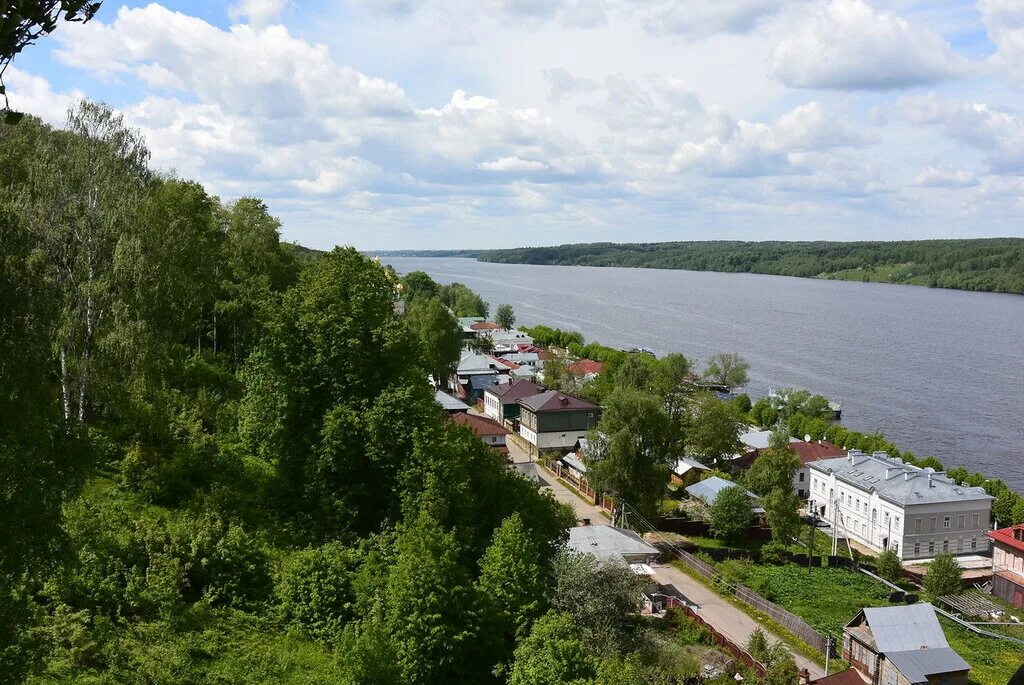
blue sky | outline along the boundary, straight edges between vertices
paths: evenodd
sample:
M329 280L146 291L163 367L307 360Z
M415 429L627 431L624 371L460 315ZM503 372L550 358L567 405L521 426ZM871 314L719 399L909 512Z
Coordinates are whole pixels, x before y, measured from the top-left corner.
M599 240L630 241L709 239L898 239L1024 235L1024 4L1019 0L936 2L897 0L290 0L106 2L89 25L66 25L19 57L7 78L13 104L60 126L66 107L82 96L110 103L146 135L157 168L197 181L227 201L247 194L262 197L282 221L285 238L320 248L349 243L365 249L520 246Z

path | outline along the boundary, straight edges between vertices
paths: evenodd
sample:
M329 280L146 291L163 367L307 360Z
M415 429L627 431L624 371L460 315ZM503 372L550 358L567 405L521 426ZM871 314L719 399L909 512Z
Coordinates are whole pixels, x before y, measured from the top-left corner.
M577 520L589 519L593 523L607 523L609 519L602 512L600 508L585 501L556 479L553 475L538 464L521 448L514 441L507 441L509 456L515 464L532 463L540 481L541 489L550 491L557 501L571 506L576 513Z
M690 576L670 565L654 564L655 578L661 585L671 585L692 604L696 604L695 611L708 623L739 646L744 647L753 631L759 627L765 632L770 642L781 641L786 644L781 638L762 627L750 616L732 604L726 599ZM811 673L811 679L815 680L824 676L824 669L802 655L790 650L799 668L805 668Z

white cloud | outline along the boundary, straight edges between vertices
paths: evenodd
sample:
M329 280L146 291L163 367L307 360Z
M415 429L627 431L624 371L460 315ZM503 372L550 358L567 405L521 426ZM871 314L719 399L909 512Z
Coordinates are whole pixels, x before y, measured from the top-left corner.
M790 87L853 90L888 90L933 83L963 74L967 68L967 62L954 52L941 36L925 28L912 25L902 18L887 12L877 12L862 0L832 0L814 12L795 35L779 43L772 57L771 70L774 77Z
M653 34L674 34L692 38L701 38L720 33L744 33L753 29L758 22L782 9L786 3L782 0L693 0L683 3L672 0L660 0L644 14L644 27Z
M262 27L279 16L289 0L241 0L230 7L228 12L230 17L234 21L243 21L254 27Z
M982 14L989 36L998 49L993 59L1001 67L1007 71L1012 81L1019 87L1024 88L1024 3L1019 0L978 0L978 7Z
M39 117L44 121L52 125L61 125L65 122L67 110L85 95L78 89L65 93L54 92L49 83L44 79L19 70L13 67L7 68L4 79L11 108L16 111L29 112Z
M593 92L599 88L598 84L584 77L575 76L565 69L560 67L545 69L542 74L549 87L548 100L557 103L567 96L583 93Z
M482 170L496 172L523 172L545 170L550 167L546 164L538 160L532 160L522 159L515 156L509 157L502 157L497 160L479 163L476 167Z
M974 174L966 170L953 168L943 165L931 165L925 168L914 178L913 185L921 187L938 188L963 188L977 185L978 181Z
M925 96L910 96L899 99L895 112L911 124L937 127L950 137L986 152L990 173L1024 174L1024 121L1013 114L991 108L985 104L940 99L933 94Z

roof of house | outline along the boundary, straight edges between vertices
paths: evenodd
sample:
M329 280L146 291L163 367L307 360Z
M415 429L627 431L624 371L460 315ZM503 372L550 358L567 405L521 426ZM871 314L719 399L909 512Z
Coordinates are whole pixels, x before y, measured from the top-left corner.
M603 372L604 368L604 364L599 362L588 359L582 359L574 363L567 365L567 370L573 373L586 375L589 374L599 374Z
M496 362L488 355L480 354L470 352L463 355L460 359L456 373L462 375L477 373L484 373L493 372L496 366Z
M498 380L495 374L486 375L482 374L474 375L469 378L469 385L473 390L482 391L497 384Z
M807 464L811 469L826 474L834 474L839 481L867 491L873 490L883 499L901 505L909 505L955 501L990 500L994 499L982 489L960 485L934 469L911 466L880 451L870 455L852 449L846 457L817 460Z
M544 391L544 387L528 379L521 379L510 383L488 388L488 392L498 397L505 404L513 403L522 398L535 395Z
M457 424L470 427L476 434L481 436L504 435L510 434L510 431L495 421L489 418L475 414L465 413L451 415L450 420Z
M750 449L767 449L770 445L770 438L773 431L750 429L738 436L740 441ZM790 443L800 442L798 439L790 437Z
M486 319L483 317L459 317L458 322L459 326L465 329L476 323L485 321Z
M792 442L790 446L804 465L817 460L830 458L843 457L847 454L846 450L827 441L822 440L817 442L810 442L800 441Z
M528 365L524 365L510 371L510 375L522 378L535 378L538 374L538 370L536 367Z
M519 364L512 360L493 355L487 355L495 362L496 368L500 369L515 370L521 367Z
M683 457L678 459L672 471L678 476L682 476L688 472L695 469L697 470L710 471L709 467L695 460L685 457Z
M532 363L538 363L540 358L538 354L534 352L510 352L499 355L502 359L519 364Z
M986 536L996 542L1007 546L1019 552L1024 552L1024 523L1008 527L986 532Z
M864 681L856 669L852 668L848 668L844 670L813 681L811 685L864 685Z
M587 466L573 453L569 453L561 458L562 462L581 473L587 473Z
M533 343L533 338L527 334L517 329L511 329L507 331L499 329L497 330L492 330L489 334L491 338L495 343L502 342L507 342L511 344L522 343Z
M591 411L600 410L599 406L577 397L557 391L549 390L518 400L521 405L537 413L541 412L585 410Z
M931 604L919 604L862 609L863 614L876 644L877 651L885 655L911 683L922 683L927 681L929 675L970 670L970 665L950 648Z
M500 327L496 324L491 322L485 321L479 321L469 325L470 330L477 331L498 330Z
M624 562L624 556L649 555L658 555L659 550L642 539L639 535L632 531L602 524L573 527L569 531L568 548L581 553L590 554L602 561Z
M435 401L440 404L445 411L467 411L470 407L457 398L438 389L435 393Z
M720 492L737 484L717 476L712 476L685 488L685 491L692 496L700 498L704 500L709 504L714 502ZM752 498L756 498L755 494L747 490L747 494Z

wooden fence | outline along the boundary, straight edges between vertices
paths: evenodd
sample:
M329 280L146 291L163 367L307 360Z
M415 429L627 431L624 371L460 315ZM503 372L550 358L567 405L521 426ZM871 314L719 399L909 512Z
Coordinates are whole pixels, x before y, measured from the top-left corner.
M758 661L744 649L707 622L682 599L670 594L663 594L666 601L667 607L674 607L696 622L709 633L714 644L718 647L723 649L742 662L748 667L755 671L759 677L764 677L767 673L767 667Z

